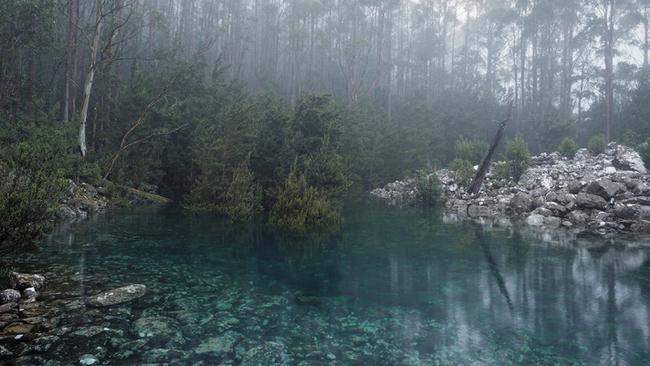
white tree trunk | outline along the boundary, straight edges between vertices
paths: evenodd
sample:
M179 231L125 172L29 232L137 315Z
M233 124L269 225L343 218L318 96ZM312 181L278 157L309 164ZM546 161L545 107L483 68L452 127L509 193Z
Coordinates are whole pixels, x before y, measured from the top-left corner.
M101 36L102 22L101 5L101 1L97 1L97 14L93 40L91 46L91 60L85 84L83 105L81 112L81 118L79 138L79 144L82 157L85 157L87 153L86 130L88 111L91 93L97 61L97 53Z

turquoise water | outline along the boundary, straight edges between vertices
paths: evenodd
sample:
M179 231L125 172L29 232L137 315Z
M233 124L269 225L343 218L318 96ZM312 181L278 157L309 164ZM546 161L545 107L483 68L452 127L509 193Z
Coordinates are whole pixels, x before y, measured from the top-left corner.
M49 279L49 291L66 293L70 296L42 301L49 307L63 309L41 339L23 347L19 364L78 364L83 355L92 355L98 364L156 364L239 365L251 349L270 340L283 346L284 359L293 365L481 365L650 364L650 267L647 249L617 246L582 248L570 244L556 245L542 242L516 229L486 229L473 223L445 223L439 213L385 208L381 204L363 201L348 206L341 233L307 238L289 238L260 225L232 226L209 215L191 215L171 207L117 211L57 231L37 252L12 258L18 269L45 273ZM148 295L132 303L109 309L84 309L73 295L80 292L90 293L139 282L148 286Z

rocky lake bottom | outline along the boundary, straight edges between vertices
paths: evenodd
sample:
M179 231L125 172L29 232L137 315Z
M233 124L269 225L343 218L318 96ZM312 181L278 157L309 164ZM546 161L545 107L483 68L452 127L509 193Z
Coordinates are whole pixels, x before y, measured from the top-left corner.
M650 252L645 242L599 243L599 239L581 238L581 243L545 241L519 227L485 227L466 221L449 222L438 212L388 208L378 202L360 201L346 207L344 228L338 234L304 238L287 237L258 224L234 226L208 215L191 215L173 207L143 208L110 212L87 221L59 228L34 251L3 258L2 265L21 272L40 273L47 277L47 286L36 302L20 304L20 314L1 314L0 346L7 352L0 361L18 365L120 365L125 364L214 365L436 365L603 364L641 365L650 364ZM89 295L131 284L145 284L147 293L139 299L114 307L87 307L81 294Z

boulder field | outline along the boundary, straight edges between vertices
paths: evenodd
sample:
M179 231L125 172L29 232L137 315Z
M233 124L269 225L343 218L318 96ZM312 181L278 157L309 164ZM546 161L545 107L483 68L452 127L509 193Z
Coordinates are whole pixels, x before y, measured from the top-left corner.
M585 149L579 150L573 158L566 158L557 153L543 153L532 158L530 167L518 182L499 178L489 172L478 195L469 195L455 180L452 173L445 169L435 172L441 183L441 198L448 213L474 218L509 219L523 222L531 226L596 232L602 234L620 232L650 234L650 178L641 158L634 149L611 142L603 154L594 157ZM392 205L402 205L412 202L418 192L413 179L390 183L384 187L373 190L371 194L384 200Z

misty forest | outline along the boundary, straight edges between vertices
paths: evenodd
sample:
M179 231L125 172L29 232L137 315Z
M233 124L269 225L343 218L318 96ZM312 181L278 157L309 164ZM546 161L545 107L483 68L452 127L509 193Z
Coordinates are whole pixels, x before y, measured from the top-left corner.
M1 0L0 5L0 364L23 365L223 364L228 365L583 365L650 364L650 19L650 0Z

